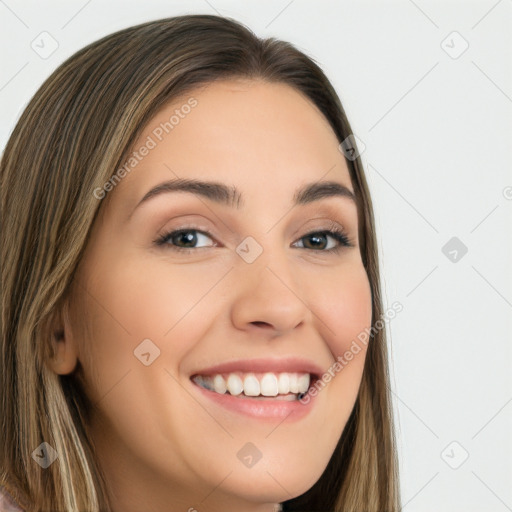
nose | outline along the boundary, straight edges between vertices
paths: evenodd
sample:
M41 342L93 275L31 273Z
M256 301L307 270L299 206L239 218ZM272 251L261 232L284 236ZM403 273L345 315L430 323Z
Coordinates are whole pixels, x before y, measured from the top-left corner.
M285 256L274 258L264 252L255 262L248 264L243 261L239 262L240 266L234 274L235 281L231 312L232 323L238 330L249 331L265 330L267 335L276 336L282 335L297 328L306 321L311 312L306 303L297 280L293 275L289 260Z

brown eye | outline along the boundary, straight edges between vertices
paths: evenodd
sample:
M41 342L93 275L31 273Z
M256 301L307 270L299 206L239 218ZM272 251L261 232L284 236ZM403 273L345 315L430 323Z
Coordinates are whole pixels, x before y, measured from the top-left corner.
M159 246L167 247L174 250L183 250L187 251L204 248L202 247L196 247L196 244L201 243L202 239L207 238L212 239L208 233L194 228L184 228L171 231L161 236L155 243ZM212 247L214 244L206 247Z
M352 247L353 245L347 234L336 227L331 230L317 231L308 233L301 238L301 240L309 240L313 243L304 244L306 249L324 252L337 252L343 247ZM326 248L329 238L333 239L337 242L333 247Z

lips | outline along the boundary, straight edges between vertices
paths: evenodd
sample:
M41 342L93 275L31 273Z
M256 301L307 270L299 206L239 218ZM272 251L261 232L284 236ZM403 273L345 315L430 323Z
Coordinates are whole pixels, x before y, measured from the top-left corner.
M194 371L190 379L199 393L210 401L226 409L262 420L272 420L277 418L286 419L290 421L298 420L308 414L312 409L317 400L312 400L305 404L298 400L300 388L303 392L303 387L314 384L322 372L320 368L316 363L301 358L273 359L237 360L215 365ZM252 381L260 377L263 384L265 378L270 379L271 375L290 376L289 388L280 388L277 395L275 388L271 395L265 396L264 388L269 389L264 385L261 390L262 394L256 393L257 389L250 392L253 396L246 396L247 390L243 390L246 380L241 381L240 389L234 389L227 385L227 381L230 377L236 379L245 375ZM287 391L282 395L280 391Z
M194 371L191 376L200 375L209 376L219 374L226 374L238 372L247 373L251 372L256 373L309 373L313 378L318 379L323 372L320 366L309 360L296 357L291 358L265 358L238 360L230 361Z
M197 375L192 377L193 382L202 387L220 394L228 393L233 396L239 396L242 394L246 396L256 397L261 396L265 397L290 396L290 399L297 399L299 394L306 393L310 387L311 377L310 373L279 373L279 374L268 372L263 374L235 372L227 374L215 374L214 376L204 375Z

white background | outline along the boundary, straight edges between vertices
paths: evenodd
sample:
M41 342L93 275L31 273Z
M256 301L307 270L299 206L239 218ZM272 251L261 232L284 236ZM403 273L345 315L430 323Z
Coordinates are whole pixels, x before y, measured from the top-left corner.
M405 309L391 322L392 386L397 416L404 512L512 511L512 229L512 75L512 0L437 2L423 0L327 2L290 1L132 1L68 0L64 2L0 0L1 73L0 78L0 143L3 148L25 104L57 65L88 43L124 27L159 18L189 13L220 14L242 21L260 36L274 36L291 42L319 62L337 90L356 134L366 146L363 156L375 208L386 307L399 300ZM455 236L469 249L463 257L459 249L454 263L441 250ZM39 35L46 30L59 46L46 60L40 57L30 45L51 49L51 40ZM459 56L466 43L470 47Z

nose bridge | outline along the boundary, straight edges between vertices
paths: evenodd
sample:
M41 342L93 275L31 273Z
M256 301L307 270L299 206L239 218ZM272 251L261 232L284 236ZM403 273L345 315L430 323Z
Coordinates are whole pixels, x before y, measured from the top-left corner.
M289 253L276 228L273 231L265 233L261 231L256 234L257 238L249 235L237 246L236 251L239 256L243 261L239 262L242 269L242 275L245 274L244 270L250 275L249 279L253 279L257 285L262 284L269 284L268 281L272 281L271 286L275 286L279 283L278 288L284 288L290 293L289 287L293 287L294 280Z
M235 290L233 308L233 321L240 329L249 324L262 323L269 324L276 329L282 332L292 329L304 321L308 312L308 308L297 284L296 276L293 272L292 263L284 245L278 242L278 237L269 236L260 241L248 236L237 248L237 252L240 258L235 278Z

